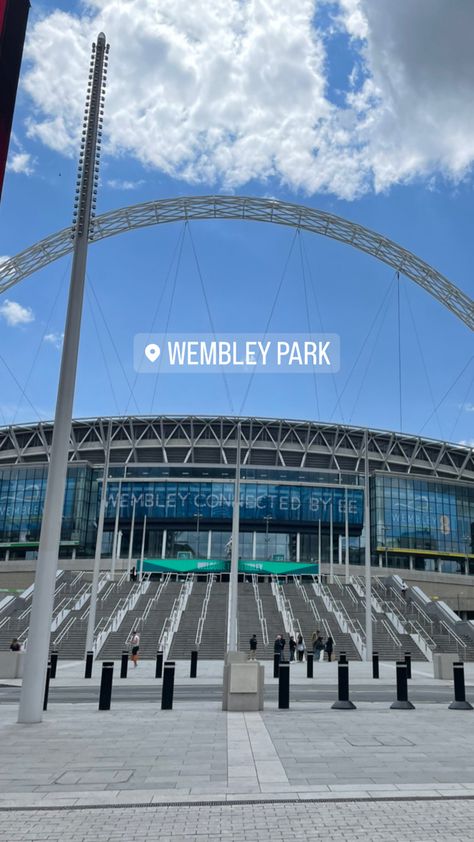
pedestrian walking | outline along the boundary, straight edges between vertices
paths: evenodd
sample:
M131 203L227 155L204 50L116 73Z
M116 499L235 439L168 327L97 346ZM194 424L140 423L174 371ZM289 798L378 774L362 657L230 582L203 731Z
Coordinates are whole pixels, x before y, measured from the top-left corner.
M256 658L257 644L257 638L256 634L253 634L249 641L249 660L255 660Z
M408 587L405 581L402 581L401 588L401 594L404 599L406 599L406 593L408 589Z
M297 645L293 635L291 635L289 639L289 660L290 662L295 660L295 655L296 647Z
M324 651L324 641L322 636L320 630L318 630L312 634L312 639L313 655L315 660L318 661L320 660Z
M299 662L302 662L304 657L305 647L303 638L301 634L299 634L297 640L297 657Z
M11 643L9 649L10 647L10 651L14 652L18 652L21 651L21 645L17 638L14 638Z
M332 654L334 645L334 642L331 636L329 635L326 641L325 646L324 648L326 652L328 657L328 661L331 662L332 658Z
M131 659L134 664L135 669L138 665L138 656L140 645L140 636L137 629L132 632L132 637L131 641L132 647L132 652Z

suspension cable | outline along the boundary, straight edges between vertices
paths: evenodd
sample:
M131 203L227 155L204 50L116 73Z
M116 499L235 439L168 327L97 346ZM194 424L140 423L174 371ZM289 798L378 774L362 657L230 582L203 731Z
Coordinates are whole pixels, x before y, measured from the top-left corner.
M266 324L264 332L264 340L265 340L271 323L278 300L286 275L296 240L297 234L297 229L295 229L281 275L275 295L273 299L269 315ZM239 409L239 414L241 416L251 388L255 374L253 369L249 378L244 396Z
M307 326L308 333L311 335L312 333L309 306L306 276L304 264L301 240L302 239L300 229L297 228L299 249L301 272L303 281L305 306ZM317 383L317 375L314 367L312 375L317 417L320 421L321 416ZM322 323L321 325L321 332L322 330Z
M468 368L474 358L473 354L467 361L451 385L446 391L443 396L438 403L433 411L427 419L423 425L420 430L420 434L421 434L437 410L439 409L454 387Z
M188 225L188 233L195 261L202 292L210 324L214 339L216 339L216 332L206 291L199 261L190 225ZM234 407L227 377L223 368L222 370L222 376L231 412L233 415Z

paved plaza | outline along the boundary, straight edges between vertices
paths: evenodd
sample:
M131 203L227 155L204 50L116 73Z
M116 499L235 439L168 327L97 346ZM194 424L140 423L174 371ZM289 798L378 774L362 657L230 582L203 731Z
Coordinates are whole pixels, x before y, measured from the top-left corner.
M225 713L216 701L176 701L173 711L161 711L158 693L156 702L113 702L111 711L99 712L96 704L51 703L41 725L17 725L17 705L0 704L0 840L111 840L203 840L225 838L238 840L349 839L382 840L474 839L474 711L449 711L446 704L419 703L414 711L395 711L379 701L360 703L355 711L334 711L326 701L295 702L289 710L279 710L275 701L267 702L263 712ZM83 665L63 663L58 671L57 686L77 687L83 684ZM220 682L222 665L215 662L200 663L195 686ZM126 681L140 686L153 683L154 664L143 662ZM436 686L428 664L416 664L413 685ZM334 684L336 664L318 665L316 683ZM353 686L369 680L369 664L350 664ZM374 681L374 689L395 681L393 664L382 664L380 684ZM190 685L189 664L178 664L177 685ZM295 665L291 683L306 682L305 665ZM472 669L467 670L467 695L474 695ZM91 681L97 689L99 668ZM267 665L267 684L274 683Z

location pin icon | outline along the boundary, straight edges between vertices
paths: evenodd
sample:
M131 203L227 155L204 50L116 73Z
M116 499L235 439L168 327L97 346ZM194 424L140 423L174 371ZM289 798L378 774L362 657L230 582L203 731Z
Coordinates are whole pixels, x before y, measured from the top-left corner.
M145 348L145 354L149 361L153 363L157 360L160 354L160 347L154 343L149 343Z

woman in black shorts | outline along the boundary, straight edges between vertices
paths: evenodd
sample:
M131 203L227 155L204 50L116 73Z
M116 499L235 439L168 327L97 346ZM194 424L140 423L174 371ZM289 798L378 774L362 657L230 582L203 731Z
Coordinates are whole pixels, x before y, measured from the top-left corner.
M135 669L138 664L138 657L140 640L140 636L137 630L132 631L132 637L131 641L132 647L132 652L131 659L134 664Z

